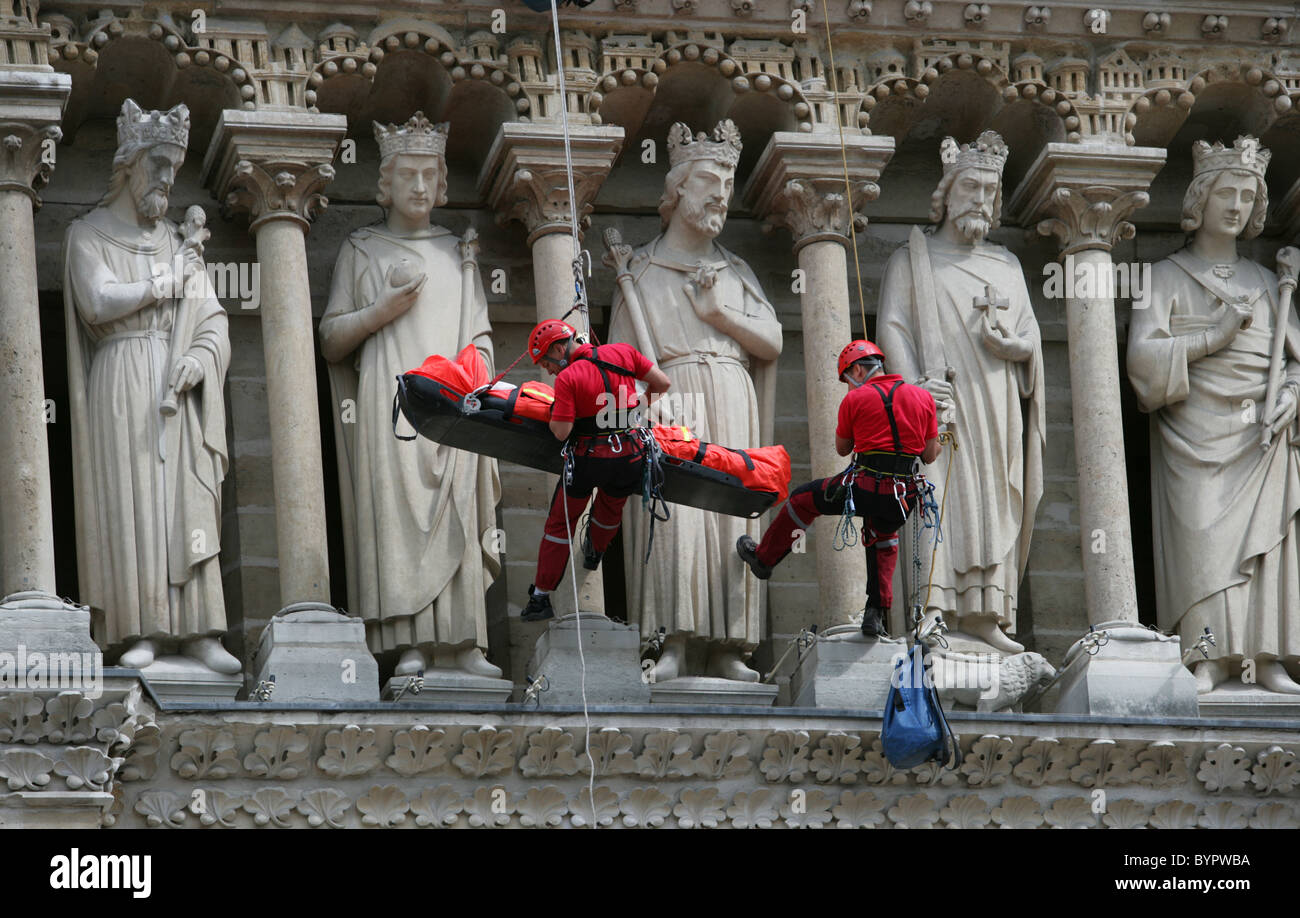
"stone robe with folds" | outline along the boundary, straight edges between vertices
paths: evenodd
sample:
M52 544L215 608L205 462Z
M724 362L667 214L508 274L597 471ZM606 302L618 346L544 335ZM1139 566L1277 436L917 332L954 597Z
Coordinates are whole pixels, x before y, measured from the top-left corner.
M635 345L663 370L673 384L667 396L686 411L677 421L688 424L701 439L734 448L753 448L771 442L777 362L753 360L739 343L700 318L683 290L698 266L674 260L660 251L662 236L635 250L631 270L650 336L648 343L638 338L627 301L616 291L612 306L610 340ZM649 520L638 499L631 499L625 512L624 537L628 592L628 622L639 624L642 636L652 635L662 626L668 632L753 650L762 637L764 583L751 576L734 549L740 535L761 536L759 522L672 504L670 521L656 524L652 551L645 565ZM715 244L715 256L709 263L717 272L718 300L756 327L766 325L779 336L780 323L751 270L741 259Z
M193 310L193 332L186 352L202 365L204 381L178 397L178 413L167 419L158 410L169 378L169 342L182 300L170 297L109 322L93 323L94 316L126 298L138 301L140 292L123 287L150 279L153 266L175 267L181 239L175 224L165 219L147 232L121 222L103 207L69 225L64 248L64 290L80 590L82 599L103 615L103 637L109 647L143 638L218 636L227 629L220 569L221 490L228 463L223 383L231 359L227 315L210 291L188 298L185 308Z
M419 439L404 442L395 437L391 422L396 377L421 365L431 353L451 357L472 341L492 368L492 350L487 305L478 270L474 272L473 306L467 328L461 328L462 269L457 236L438 226L414 236L398 236L381 225L355 231L342 246L334 271L329 302L320 324L320 336L327 341L337 320L377 302L389 267L404 259L429 276L412 308L368 337L343 361L329 365L341 490L350 608L364 617L370 648L377 653L431 645L487 646L485 592L500 571L500 556L490 532L496 528L495 509L501 495L496 460Z
M1185 647L1191 647L1207 625L1215 635L1211 658L1300 655L1300 547L1296 515L1300 508L1300 455L1292 442L1295 425L1274 437L1267 450L1261 449L1261 418L1269 412L1265 402L1278 291L1276 274L1242 257L1231 279L1214 277L1211 264L1183 250L1177 257L1217 288L1214 294L1170 258L1154 265L1149 293L1132 308L1127 367L1142 410L1150 413L1152 505L1158 622L1164 630L1179 632ZM1188 364L1188 346L1210 326L1221 296L1252 296L1261 289L1251 325L1221 350ZM1285 374L1291 380L1300 380L1300 324L1292 307L1287 331Z
M935 500L945 500L942 540L933 561L933 586L926 611L938 610L959 621L966 616L992 616L1005 629L1014 633L1018 599L1042 488L1042 464L1045 430L1045 385L1041 339L1020 263L1006 248L997 245L959 246L929 235L928 244L944 359L954 370L955 433L959 450L946 449L924 472L936 486ZM917 383L924 370L915 310L909 247L906 243L888 261L881 288L876 341L884 352L887 370ZM1015 363L996 357L984 344L981 333L982 315L972 302L985 294L985 285L992 285L1010 306L999 312L1002 323L1033 346L1029 360ZM901 540L900 572L912 588L911 522ZM932 544L923 536L920 603L925 601ZM895 607L907 609L912 597L897 589Z

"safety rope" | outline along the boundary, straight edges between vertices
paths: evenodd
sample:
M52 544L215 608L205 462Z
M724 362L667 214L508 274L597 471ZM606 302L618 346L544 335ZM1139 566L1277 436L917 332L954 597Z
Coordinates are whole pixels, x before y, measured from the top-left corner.
M831 86L834 102L833 106L838 130L845 187L845 196L851 242L855 268L863 339L868 336L862 278L856 238L855 222L853 212L853 198L847 160L847 156L843 125L839 105L838 75L836 70L827 0L822 0L823 14L831 73Z
M649 531L645 556L642 563L648 563L653 543L655 522L669 522L671 515L668 504L661 494L664 481L664 474L661 463L662 451L650 427L637 428L636 436L643 441L644 453L642 483L642 505L649 515Z
M952 452L948 460L948 467L945 473L944 489L938 515L936 533L930 563L930 573L925 602L922 612L929 607L930 596L932 592L935 566L934 562L938 545L942 538L942 524L953 466L957 457L958 445L954 431L944 431L938 438L941 444L947 444L951 446Z
M558 14L558 0L551 0L551 9L556 60L561 96L561 119L563 127L565 157L570 209L570 227L573 246L573 264L575 291L575 304L565 315L569 315L576 309L580 312L590 334L590 324L582 273L582 257L579 245L579 234L568 118L568 96ZM569 564L573 591L577 645L579 654L581 676L580 689L586 738L584 748L589 764L589 802L595 812L594 783L596 769L591 750L591 726L586 689L586 666L582 640L580 602L577 584L577 571L572 544L574 529L569 519L567 495L562 494L566 526L570 539ZM594 818L589 822L594 829L599 822Z

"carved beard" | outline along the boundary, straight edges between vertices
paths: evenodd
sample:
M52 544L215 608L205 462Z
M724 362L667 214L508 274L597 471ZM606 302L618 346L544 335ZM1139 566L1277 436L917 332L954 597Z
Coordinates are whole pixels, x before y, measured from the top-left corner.
M991 229L991 221L985 212L976 209L968 211L957 217L955 221L956 229L963 240L970 243L978 243L983 241Z
M727 210L724 204L720 212L708 208L708 202L694 200L683 195L679 200L678 208L687 224L709 238L713 238L720 234L725 223Z
M138 214L147 221L156 223L165 215L168 205L168 195L160 189L155 188L148 191L137 200L136 204Z

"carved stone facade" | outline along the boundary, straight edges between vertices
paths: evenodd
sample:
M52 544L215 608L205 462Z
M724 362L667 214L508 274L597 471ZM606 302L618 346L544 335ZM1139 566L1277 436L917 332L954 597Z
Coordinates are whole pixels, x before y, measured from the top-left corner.
M197 203L210 209L205 257L229 319L231 359L224 392L231 463L222 489L221 566L228 648L243 664L241 699L271 692L267 706L241 701L196 713L159 701L133 671L110 671L101 696L15 687L0 676L0 825L299 826L1297 826L1299 705L1247 685L1200 707L1200 721L1144 722L1134 682L1103 706L1093 681L1109 667L1181 672L1178 647L1141 627L1158 622L1148 476L1152 447L1124 363L1131 297L1053 294L1045 281L1060 258L1097 276L1156 263L1182 246L1182 196L1192 177L1192 142L1253 137L1275 153L1267 174L1272 199L1262 235L1241 244L1241 256L1266 265L1300 237L1300 159L1293 154L1300 76L1290 4L1254 4L1249 15L1207 0L1097 10L1001 0L855 0L827 5L766 0L604 0L562 11L558 62L548 15L488 0L449 0L400 11L365 2L327 18L320 3L224 1L219 10L0 0L0 235L19 244L0 248L0 351L15 354L0 382L0 488L0 650L87 651L103 610L81 607L64 347L62 240L68 225L95 207L111 174L115 117L127 97L147 109L189 107L189 149L171 192L172 216ZM373 202L380 157L371 123L402 124L417 111L447 123L447 203L432 220L458 236L476 233L497 368L509 366L534 322L573 306L571 212L597 267L587 287L591 325L604 336L620 281L597 264L604 231L636 244L657 236L671 124L701 131L729 118L744 138L722 245L751 267L783 328L771 437L790 451L796 483L836 472L834 356L851 337L873 337L885 263L929 213L945 135L965 144L995 130L1011 149L1002 174L1002 226L989 237L1020 261L1041 335L1046 405L1041 498L1022 582L1014 639L1070 675L1032 706L1091 715L1056 721L957 712L962 764L894 774L880 755L878 717L790 708L809 676L787 650L807 627L855 632L864 578L860 550L832 551L833 522L819 523L769 583L753 666L779 687L775 708L722 714L594 713L590 738L575 713L487 705L483 714L447 713L415 694L383 710L295 710L254 664L262 634L279 614L325 623L348 597L334 430L357 405L333 404L316 335L340 245L384 214ZM487 655L523 699L542 626L519 621L555 477L503 462L495 547L503 566L486 598ZM579 580L581 611L626 618L628 570L615 550L597 575ZM909 601L919 584L908 564L894 590ZM1097 657L1092 624L1116 638ZM525 361L507 379L536 378Z

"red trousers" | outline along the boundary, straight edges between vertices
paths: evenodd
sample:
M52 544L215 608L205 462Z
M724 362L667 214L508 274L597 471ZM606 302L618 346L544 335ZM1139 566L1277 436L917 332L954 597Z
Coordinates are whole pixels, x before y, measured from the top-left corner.
M916 490L910 486L900 500L894 494L894 478L877 479L869 473L860 472L854 480L853 493L856 513L863 518L863 539L867 560L867 606L887 611L893 603L892 582L898 558L898 531L915 504ZM758 559L766 566L775 567L790 552L797 532L805 531L818 516L843 514L844 495L834 493L843 476L837 476L807 482L795 490L768 527L757 550Z
M620 453L615 454L604 441L584 455L575 455L572 483L566 488L562 482L557 483L539 550L535 586L539 590L552 591L561 583L570 553L571 541L578 522L594 490L590 520L591 549L602 554L619 531L624 504L630 495L640 492L642 484L643 454L636 443L625 442Z

